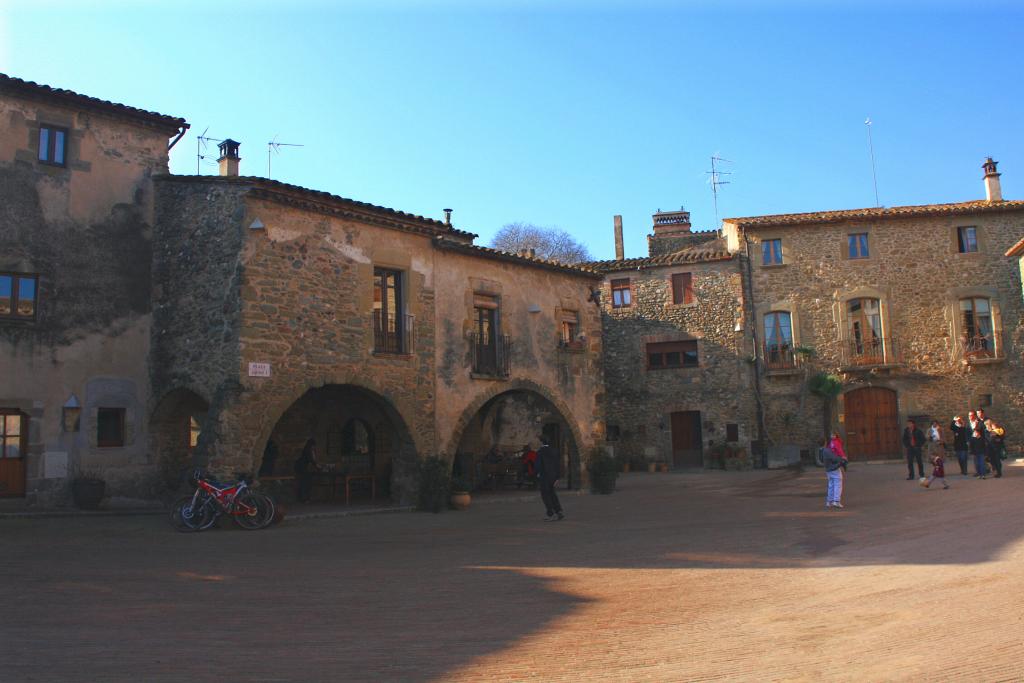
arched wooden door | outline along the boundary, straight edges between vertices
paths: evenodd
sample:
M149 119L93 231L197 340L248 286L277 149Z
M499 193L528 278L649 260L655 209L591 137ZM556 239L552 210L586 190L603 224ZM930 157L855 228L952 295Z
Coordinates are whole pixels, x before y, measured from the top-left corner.
M879 387L867 387L848 392L844 396L846 433L847 437L846 450L851 459L858 460L898 458L901 452L900 441L900 427L898 419L896 395L895 391Z

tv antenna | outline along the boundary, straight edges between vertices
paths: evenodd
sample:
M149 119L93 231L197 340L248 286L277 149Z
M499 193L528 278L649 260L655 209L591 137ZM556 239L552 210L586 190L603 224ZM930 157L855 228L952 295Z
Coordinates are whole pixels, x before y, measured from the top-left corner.
M222 140L209 137L206 137L209 127L208 126L197 138L197 175L200 175L200 165L202 160L206 159L207 142L221 142Z
M867 129L867 134L869 145L869 150L871 162L875 201L875 206L878 207L880 206L878 195L876 168L875 159L873 151L873 144L871 130L872 122L869 116L864 123Z
M289 143L283 143L277 142L277 136L275 135L273 139L268 143L268 165L267 178L271 179L271 161L272 153L276 154L280 154L280 147L286 146L293 147L300 147L304 146L303 144Z
M722 176L727 176L733 173L719 170L719 164L723 162L728 163L734 163L729 160L722 158L716 154L711 156L711 170L706 172L709 176L708 181L711 187L713 193L716 224L719 222L719 215L717 199L719 187L726 184L730 184L729 180L722 180Z

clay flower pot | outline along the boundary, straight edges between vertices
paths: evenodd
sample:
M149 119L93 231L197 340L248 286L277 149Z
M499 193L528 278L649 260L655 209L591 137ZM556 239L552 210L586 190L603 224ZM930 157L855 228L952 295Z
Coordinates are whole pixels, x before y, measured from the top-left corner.
M105 493L105 483L102 479L82 477L74 479L71 486L72 496L76 507L86 510L94 510L98 509Z
M460 491L461 492L452 492L450 496L450 503L453 508L457 510L465 510L469 508L471 501L471 497L469 493Z
M648 473L652 473L656 472L657 467L657 463L651 462L649 463L648 464Z

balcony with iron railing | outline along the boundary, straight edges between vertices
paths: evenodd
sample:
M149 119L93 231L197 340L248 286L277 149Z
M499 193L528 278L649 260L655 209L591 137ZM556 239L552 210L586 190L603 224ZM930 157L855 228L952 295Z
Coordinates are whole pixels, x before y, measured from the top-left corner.
M847 338L843 342L841 363L845 369L875 368L900 365L902 361L899 345L897 339L892 337L885 338L879 337L875 337L868 339Z
M400 317L390 317L384 318L379 310L374 310L373 315L374 353L381 354L406 355L414 352L414 316L406 314Z
M512 342L508 335L482 335L475 332L470 334L470 340L472 360L472 373L477 376L497 378L509 378L511 370Z
M796 353L794 347L790 344L780 344L764 343L762 346L762 357L766 368L769 372L781 374L788 371L797 370L801 364L802 356Z
M1002 361L1003 357L1001 346L998 342L998 333L992 333L985 335L979 334L969 337L962 338L959 343L960 357L964 364L982 364Z

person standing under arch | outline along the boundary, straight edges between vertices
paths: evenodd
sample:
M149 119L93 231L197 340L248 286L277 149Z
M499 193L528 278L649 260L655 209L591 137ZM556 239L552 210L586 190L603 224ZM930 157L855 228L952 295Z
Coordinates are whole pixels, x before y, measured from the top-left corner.
M902 437L902 441L906 451L906 456L908 471L908 480L914 479L914 463L916 462L920 478L924 478L924 470L922 456L922 449L925 443L925 438L923 433L917 426L915 420L908 418Z

